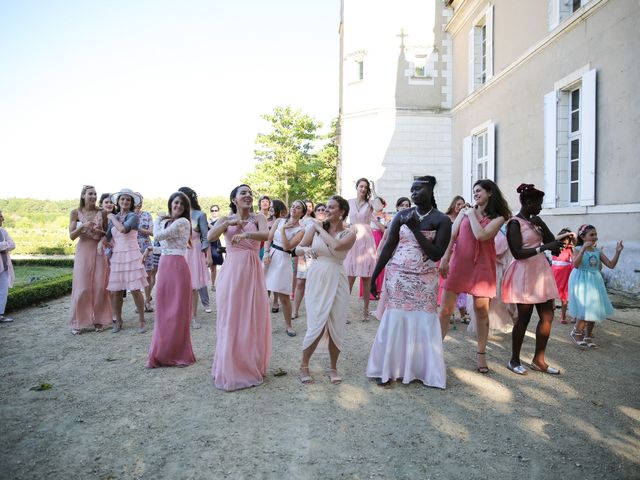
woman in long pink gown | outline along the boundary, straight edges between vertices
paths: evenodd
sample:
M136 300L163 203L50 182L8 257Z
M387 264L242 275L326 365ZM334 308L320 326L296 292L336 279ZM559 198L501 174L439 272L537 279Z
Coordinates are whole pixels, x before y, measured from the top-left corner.
M463 208L459 213L453 225L450 243L440 262L439 270L444 280L440 316L441 328L445 337L458 294L465 293L473 296L473 305L477 326L477 371L486 375L489 371L485 357L489 328L489 311L490 299L496 296L496 252L494 238L502 226L511 216L509 207L498 186L491 180L485 179L476 181L473 187L475 208Z
M364 292L370 291L371 276L376 264L376 249L374 237L370 226L371 216L374 210L370 202L371 193L370 182L365 178L361 178L356 183L357 197L349 200L349 222L356 231L356 241L344 261L344 267L348 278L350 291L352 288L356 277L360 277L362 281ZM369 295L363 295L363 321L369 321Z
M191 226L189 200L183 192L176 192L169 197L168 206L170 217L157 217L153 231L155 240L160 242L161 250L156 288L156 310L152 341L149 352L147 368L154 368L164 366L188 366L196 362L192 347L190 332L191 308L191 273L185 257L189 242Z
M260 243L268 239L267 221L263 214L252 214L253 195L249 186L241 185L233 189L230 196L232 215L221 217L208 234L208 241L217 240L224 232L227 254L219 275L216 293L217 315L216 333L217 337L212 372L215 387L228 391L236 390L262 384L268 368L271 354L271 325L266 285L262 266L259 256Z
M94 329L98 331L111 324L112 318L112 312L109 295L106 287L108 280L108 264L107 259L103 252L98 250L98 243L103 236L106 223L106 213L96 207L97 194L94 186L84 185L81 192L79 208L72 210L70 216L69 233L71 240L79 239L75 250L70 315L70 326L72 334L79 334L83 331Z

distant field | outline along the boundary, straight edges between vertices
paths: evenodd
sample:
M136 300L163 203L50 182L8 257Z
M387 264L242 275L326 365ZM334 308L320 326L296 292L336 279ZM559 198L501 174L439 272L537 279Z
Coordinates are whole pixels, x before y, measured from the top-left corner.
M27 198L11 198L9 199L0 199L0 208L5 218L4 226L9 232L16 244L13 254L30 255L72 255L74 251L74 243L69 239L68 232L70 210L78 207L78 200L42 200ZM144 209L155 215L166 210L167 199L145 199ZM227 210L228 200L221 197L201 197L200 205L208 216L210 205L214 203L221 205L223 213Z

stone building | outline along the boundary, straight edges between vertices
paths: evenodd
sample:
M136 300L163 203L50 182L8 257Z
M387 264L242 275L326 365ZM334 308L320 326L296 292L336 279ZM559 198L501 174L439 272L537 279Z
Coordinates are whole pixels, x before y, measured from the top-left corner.
M640 148L634 135L640 130L640 101L635 80L640 77L640 64L637 60L640 47L640 3L630 0L445 0L441 2L418 2L442 9L441 17L447 19L438 41L447 46L443 109L440 115L451 122L450 178L444 170L445 151L439 159L443 159L440 187L440 196L461 194L469 200L473 183L479 178L491 178L499 184L514 211L520 207L515 189L522 182L532 183L546 192L542 216L553 231L588 223L597 227L601 245L611 257L617 239L625 239L625 250L616 270L603 269L610 286L640 294L640 202L637 197ZM402 160L390 154L381 162L377 156L368 157L369 169L379 168L381 190L387 186L385 164L392 165L396 173L424 168L434 173L436 166L428 152L433 149L439 154L445 143L434 145L430 138L403 150ZM342 151L342 172L351 176L367 163L367 159L352 160L360 141L350 137L353 126L347 120L357 115L352 107L353 89L343 79L341 120L343 124ZM342 39L350 27L348 11L349 0L343 0ZM358 32L350 32L354 37L343 45L357 45ZM350 178L342 178L343 191L351 193L346 187ZM419 158L415 165L402 162L412 158ZM349 51L342 56L345 69ZM401 118L402 109L396 109L396 117ZM368 137L376 137L375 130L371 129ZM448 198L439 202L441 207L448 203ZM418 157L416 151L427 150ZM389 152L400 150L390 146ZM432 32L430 23L425 29Z

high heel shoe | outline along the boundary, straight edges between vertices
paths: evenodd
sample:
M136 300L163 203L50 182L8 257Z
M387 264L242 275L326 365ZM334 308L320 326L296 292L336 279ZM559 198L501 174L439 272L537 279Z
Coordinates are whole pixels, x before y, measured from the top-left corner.
M122 320L116 320L113 327L112 328L112 333L117 333L121 331L123 323Z
M488 366L478 366L477 369L478 372L482 374L488 374L490 370ZM487 353L485 352L476 352L478 356L479 355L484 355Z

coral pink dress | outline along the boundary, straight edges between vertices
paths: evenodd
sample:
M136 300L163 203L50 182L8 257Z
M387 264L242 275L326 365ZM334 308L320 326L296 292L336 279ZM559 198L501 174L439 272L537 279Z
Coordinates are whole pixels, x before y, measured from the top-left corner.
M399 234L399 243L393 256L387 264L384 283L377 315L381 314L379 326L371 349L366 372L367 377L380 378L382 382L401 378L405 384L417 379L426 385L439 388L446 388L446 374L441 330L437 310L438 274L438 265L426 256L411 231L406 225L402 225ZM435 231L422 231L425 237L432 240L435 236Z
M187 249L185 257L190 271L191 285L193 290L197 290L210 284L210 275L206 263L205 255L203 254L200 233L193 229L192 228L191 237L191 247Z
M147 279L147 275L143 265L142 257L137 240L137 229L132 228L126 233L119 232L116 227L111 227L111 233L114 245L111 259L109 279L107 289L112 292L128 290L132 291L144 289L148 284ZM126 224L131 216L136 214L129 213L126 218L124 223Z
M344 266L347 276L352 277L362 277L366 278L372 276L376 262L376 253L375 242L370 224L373 210L369 203L365 202L358 210L355 198L348 201L350 209L349 212L349 220L352 226L356 231L356 240L353 246L349 252L344 262Z
M552 256L552 269L559 293L559 299L564 302L568 301L569 294L568 289L569 278L573 268L573 248L566 248L557 256Z
M192 303L191 298L191 274L185 258L189 236L190 222L185 218L176 219L172 224L165 228L167 221L158 218L154 226L154 239L160 242L161 250L157 277L155 319L152 340L148 355L147 368L154 368L164 366L185 366L193 364L196 360L192 347L190 329Z
M234 246L231 241L234 234L257 231L257 227L253 220L248 222L242 231L238 226L230 226L225 233L227 255L218 277L216 295L217 308L216 347L212 369L215 386L220 389L231 391L262 384L268 368L271 355L271 325L269 304L262 264L259 257L260 241L245 239Z
M542 303L557 298L559 294L551 268L545 256L542 252L531 257L524 259L516 259L508 266L503 277L502 290L502 299L504 303L525 304L533 304ZM524 248L535 248L542 244L543 237L541 231L531 223L518 217L514 217L511 221L515 221L519 223Z
M444 290L457 293L466 293L478 297L494 298L496 294L496 252L494 238L484 241L478 241L472 231L469 218L465 217L461 222L455 245L455 249L451 257L448 274L443 286ZM479 220L480 225L484 228L493 220L488 217L484 217Z
M106 289L109 275L109 268L106 256L102 253L97 252L98 241L102 238L104 229L102 212L98 211L93 219L91 228L84 228L80 233L76 247L74 259L73 277L70 312L70 329L75 330L80 330L110 325L112 321L112 312L109 294ZM78 209L78 221L85 224L88 220L82 211Z

